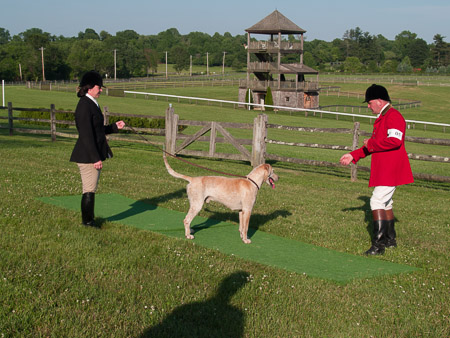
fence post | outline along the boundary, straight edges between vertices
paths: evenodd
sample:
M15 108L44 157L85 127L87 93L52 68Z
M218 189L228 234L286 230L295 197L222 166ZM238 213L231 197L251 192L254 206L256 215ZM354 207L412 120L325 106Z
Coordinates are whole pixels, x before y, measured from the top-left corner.
M214 122L211 122L210 139L209 152L209 156L213 157L216 149L216 139L217 133L216 122L212 121Z
M9 135L12 136L13 134L13 113L12 102L8 102L8 117Z
M266 146L267 128L267 123L268 119L267 115L263 114L259 114L254 120L253 133L252 147L251 164L254 168L259 165L265 163Z
M52 142L55 142L56 140L56 120L55 105L53 104L51 104L50 111L50 120L51 138Z
M174 110L172 106L171 105L166 109L165 116L165 143L166 151L170 153L171 154L175 154L176 142L177 133L178 127L178 115L174 114Z
M353 137L352 150L354 150L358 148L359 140L359 134L360 124L359 122L355 122L354 125L353 133ZM357 165L352 163L351 166L351 181L353 182L357 180Z

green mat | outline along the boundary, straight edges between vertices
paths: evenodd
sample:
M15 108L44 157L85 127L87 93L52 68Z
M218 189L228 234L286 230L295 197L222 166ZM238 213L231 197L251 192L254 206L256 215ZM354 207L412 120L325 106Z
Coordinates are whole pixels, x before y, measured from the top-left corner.
M371 257L358 256L347 254L258 231L254 232L251 236L252 243L248 245L241 241L238 230L238 225L197 216L191 225L195 232L194 242L199 245L247 260L297 273L329 280L343 284L355 279L369 278L389 274L395 274L415 271L417 268L385 261ZM114 222L178 238L184 238L184 230L183 221L185 213L171 210L147 204L143 202L133 200L118 194L97 194L95 208L96 216ZM81 197L77 196L43 197L37 199L43 202L79 212Z

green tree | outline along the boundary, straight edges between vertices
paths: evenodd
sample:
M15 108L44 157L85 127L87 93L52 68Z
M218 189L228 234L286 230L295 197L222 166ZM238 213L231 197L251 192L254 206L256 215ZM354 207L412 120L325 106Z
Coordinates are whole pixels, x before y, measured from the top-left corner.
M50 33L43 32L41 29L37 28L31 28L22 33L18 34L24 42L31 47L37 50L38 49L42 47L46 47L50 42L53 39Z
M0 28L0 45L4 45L6 44L10 41L11 37L9 31L3 28Z
M430 49L428 45L425 40L421 39L414 39L416 40L412 41L407 52L407 56L410 58L411 64L414 67L419 67L423 65L426 59L430 58L431 54L430 53Z
M50 43L44 51L45 55L45 76L47 80L62 80L70 78L70 68L66 61L67 57L66 53L63 48L56 43Z
M374 60L372 60L368 62L367 68L369 72L374 73L375 73L379 72L379 68L377 64Z
M99 33L100 40L103 41L111 37L112 35L107 32L103 30Z
M409 31L403 31L395 37L394 46L393 50L397 56L397 61L403 60L407 55L410 59L411 63L413 67L420 67L430 56L430 50L428 45L423 39L417 38L417 34Z
M397 68L397 72L404 73L409 73L413 71L413 66L412 68L411 62L408 56L405 56L405 57L400 64L398 64Z
M317 63L316 60L311 52L308 51L304 53L303 63L308 66L312 68L313 68L317 67Z
M396 72L397 66L398 66L398 62L395 60L386 60L381 67L380 70L383 73L391 73Z
M114 64L113 55L113 51L116 50L116 71L119 78L147 76L147 66L148 64L143 50L148 47L148 41L132 30L126 30L121 32L117 32L116 35L105 40L105 46L104 50L108 52L110 56L105 59L110 60L112 65Z
M13 58L2 51L0 49L0 79L8 81L13 81L18 79L16 68L16 64Z
M174 68L177 73L181 73L182 70L188 70L190 65L190 59L189 54L186 47L182 45L178 45L171 48L170 54L174 55L172 59L174 60Z
M174 46L180 43L181 39L181 35L176 28L171 28L163 32L158 33L156 37L156 45L155 49L161 54L160 62L165 62L165 53L163 52L169 51ZM169 59L169 62L172 63L172 60Z
M153 73L157 73L158 63L158 55L156 51L152 49L148 48L144 49L144 55L146 59L148 69Z
M383 52L381 46L378 42L378 38L374 36L367 32L363 32L358 26L354 29L347 30L344 34L341 46L341 49L345 51L344 55L348 57L357 57L362 63L366 63L371 60L378 62L383 61Z
M236 71L241 71L245 66L246 68L246 63L240 60L239 59L238 57L234 57L232 63L232 69Z
M79 40L74 42L67 58L68 65L70 66L72 78L79 78L86 72L90 70L96 70L103 76L106 74L111 74L113 71L113 56L112 51L107 48L100 40Z
M445 42L444 39L445 37L439 34L436 34L433 38L433 42L431 50L432 57L435 65L439 67L440 66L445 66L449 65L450 53L450 44Z
M347 57L344 62L344 69L346 72L355 73L361 72L363 70L363 66L360 61L359 58L355 57Z
M267 105L272 106L273 106L273 98L272 91L270 87L268 87L267 90L264 102L265 106ZM265 107L265 110L269 111L273 111L273 107Z
M100 40L100 36L98 35L94 29L88 28L87 28L83 34L83 32L79 32L78 34L78 38L81 39L99 40Z

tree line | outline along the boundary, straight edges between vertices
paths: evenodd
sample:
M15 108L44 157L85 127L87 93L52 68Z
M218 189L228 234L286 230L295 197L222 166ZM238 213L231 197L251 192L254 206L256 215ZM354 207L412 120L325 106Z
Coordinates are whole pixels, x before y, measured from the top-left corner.
M86 71L94 69L107 77L126 78L152 76L158 74L158 65L167 61L178 72L189 69L190 65L221 66L230 67L236 71L245 70L247 59L245 47L247 40L246 34L233 36L229 33L211 35L196 31L182 36L175 27L154 35L141 35L132 30L119 31L114 36L105 31L98 33L89 27L75 37L56 36L36 28L32 28L12 37L7 29L0 27L0 79L8 81L41 81L45 75L45 80L77 80ZM304 41L304 64L321 71L362 73L361 72L405 73L416 72L450 74L450 44L444 41L445 37L439 34L434 35L433 43L429 44L414 33L404 31L397 35L394 40L389 40L380 34L376 36L357 28L345 31L342 37L329 42L321 40ZM298 61L298 55L289 55L282 62ZM286 38L294 42L299 40L297 36L291 35Z

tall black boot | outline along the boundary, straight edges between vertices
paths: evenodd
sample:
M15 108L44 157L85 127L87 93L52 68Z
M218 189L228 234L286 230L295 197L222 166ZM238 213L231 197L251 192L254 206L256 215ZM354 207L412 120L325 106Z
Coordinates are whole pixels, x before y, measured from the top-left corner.
M83 225L96 227L94 216L95 194L96 193L90 192L82 194L81 204L82 220Z
M396 238L395 224L395 220L393 219L387 221L386 240L386 248L395 247L397 247Z
M384 254L386 245L386 237L385 237L387 226L387 222L389 221L383 220L375 220L377 221L373 221L373 233L372 246L364 253L367 255L379 255Z
M393 211L393 209L388 209L390 210L386 210L386 218L388 223L386 233L386 248L395 247L397 246L396 240L395 221L395 217Z
M367 255L376 255L383 254L385 250L386 237L385 237L387 225L387 220L386 222L387 217L386 210L382 209L376 209L372 211L373 223L373 229L372 246L364 253Z

